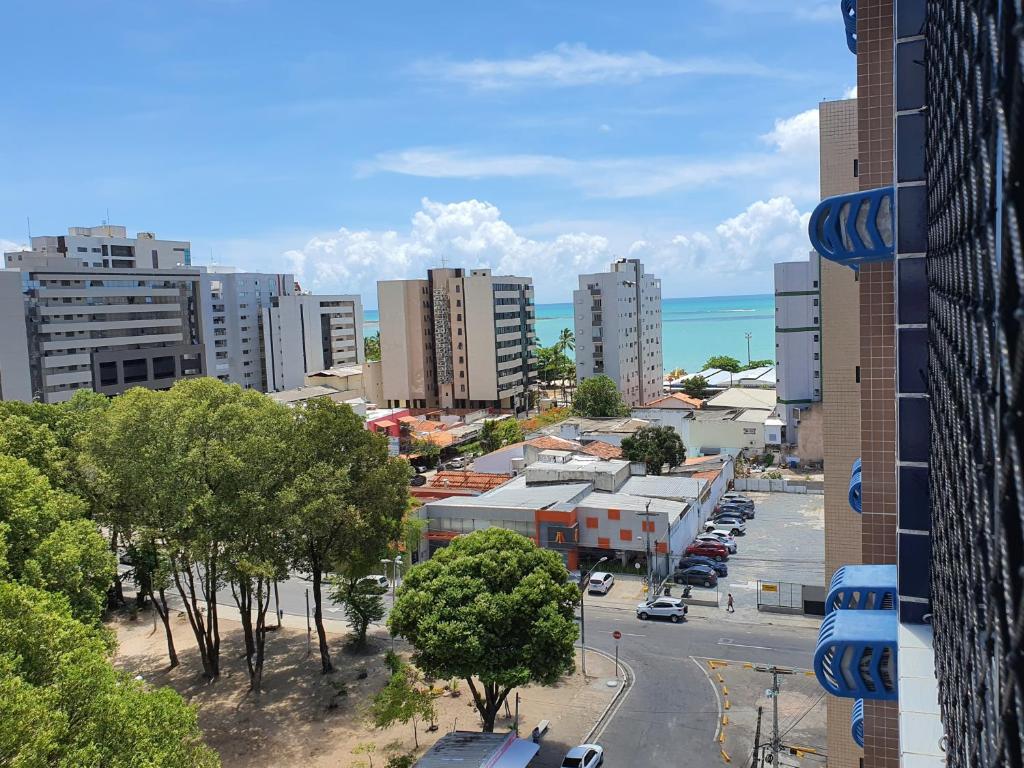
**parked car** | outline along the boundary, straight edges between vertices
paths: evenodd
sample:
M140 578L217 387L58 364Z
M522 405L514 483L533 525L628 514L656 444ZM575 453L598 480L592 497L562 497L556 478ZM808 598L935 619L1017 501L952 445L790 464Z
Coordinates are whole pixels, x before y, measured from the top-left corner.
M469 466L471 460L463 457L456 457L447 462L447 467L452 470L462 470Z
M713 568L705 565L693 565L675 572L672 577L673 581L677 584L688 584L706 587L707 588L717 585L718 577Z
M561 764L561 768L595 768L603 764L603 749L600 745L594 744L584 744L571 748L563 759Z
M733 503L753 507L754 505L754 501L748 497L735 491L730 491L723 494L721 498L722 503Z
M666 597L659 597L637 605L636 612L637 617L644 621L652 617L667 618L674 623L677 623L685 618L688 608L680 598Z
M614 583L614 577L611 573L603 572L596 572L591 575L587 587L589 594L607 594Z
M427 481L427 479L424 475L420 474L415 474L410 480L410 486L419 487L425 485Z
M736 554L738 550L738 545L734 539L727 531L716 529L697 536L696 541L708 541L721 543L728 550L729 554Z
M746 521L742 516L732 513L718 514L712 518L712 521L719 524L719 527L726 527L733 524L744 527L745 530Z
M721 562L717 562L710 558L701 556L691 556L681 558L678 564L678 569L684 569L692 565L706 565L713 568L718 576L723 577L728 575L728 567L726 563Z
M708 521L705 525L705 531L717 528L722 529L733 535L743 535L746 531L746 524L735 518L721 517Z
M731 503L720 505L715 513L716 515L729 514L748 519L752 519L755 515L754 508Z
M390 581L385 575L370 575L364 577L359 580L359 584L374 584L382 590L386 592L390 587Z
M684 555L688 556L695 555L708 557L719 562L727 560L729 555L728 549L724 545L719 542L707 541L696 541L686 548Z

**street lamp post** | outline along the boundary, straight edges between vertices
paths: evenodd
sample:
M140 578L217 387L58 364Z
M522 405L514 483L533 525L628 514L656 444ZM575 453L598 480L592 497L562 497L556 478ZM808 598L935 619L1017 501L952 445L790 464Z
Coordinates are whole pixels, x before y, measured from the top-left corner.
M392 565L391 591L392 601L392 610L394 606L396 594L396 585L400 568L402 564L402 556L398 555L393 560L389 558L385 558L380 561L385 567L385 575L386 575L388 563ZM394 652L395 644L395 636L389 629L389 634L391 634L391 640L392 652Z
M586 677L585 649L585 632L584 599L587 590L587 586L590 577L599 565L609 559L606 556L599 559L595 564L580 581L580 609L581 637L581 662L582 672Z

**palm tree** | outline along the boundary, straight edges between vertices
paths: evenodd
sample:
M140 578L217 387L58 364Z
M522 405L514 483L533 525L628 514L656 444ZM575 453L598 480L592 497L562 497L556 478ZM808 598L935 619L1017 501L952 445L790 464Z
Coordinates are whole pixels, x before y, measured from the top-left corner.
M561 369L561 384L564 401L568 404L569 398L566 392L566 379L570 381L570 388L574 388L576 379L575 372L575 366L565 353L566 350L575 351L575 338L573 330L569 328L563 328L553 347Z

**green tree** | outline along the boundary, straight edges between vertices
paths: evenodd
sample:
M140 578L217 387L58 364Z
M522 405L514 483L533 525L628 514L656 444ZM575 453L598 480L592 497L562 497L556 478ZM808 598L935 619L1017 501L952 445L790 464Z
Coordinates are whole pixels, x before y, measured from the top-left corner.
M143 765L212 768L220 764L216 754L202 743L194 708L187 705L171 688L153 689L112 667L107 657L114 643L108 632L96 627L87 627L71 616L67 599L28 586L0 582L0 764L20 766L105 766L127 768Z
M707 397L709 390L708 382L706 378L698 375L688 377L684 380L682 386L683 392L692 397L703 400Z
M743 366L743 370L748 370L761 367L769 367L775 365L775 361L771 359L759 359L750 361L745 365Z
M712 368L734 373L738 373L744 368L739 360L733 357L725 355L716 355L708 358L703 367L704 369L708 369Z
M521 426L517 419L513 418L509 418L499 421L498 432L501 439L502 445L509 445L523 441L525 437Z
M574 395L572 403L572 410L575 415L593 418L623 416L629 415L629 408L625 405L614 381L606 375L600 375L585 380L579 384Z
M386 438L365 429L362 421L346 404L337 404L327 399L318 399L291 410L292 426L288 437L289 473L292 478L281 491L280 503L287 512L292 567L311 575L315 625L317 630L323 674L333 670L323 619L323 576L331 568L363 576L385 553L389 544L399 538L403 519L408 507L408 482L411 470L405 460L389 456Z
M24 581L51 592L63 594L68 598L73 616L84 623L98 623L103 611L107 589L116 575L116 559L91 520L80 519L61 523L39 545L25 566Z
M392 633L406 638L414 648L413 663L426 674L440 678L463 678L467 682L486 731L492 731L498 711L513 688L531 683L552 685L574 668L574 645L577 635L573 609L579 598L578 588L566 581L564 564L557 553L541 548L524 536L497 527L456 538L429 560L410 569L399 592L388 622Z
M482 450L486 453L497 450L503 446L523 441L524 436L521 426L515 418L507 418L502 420L490 419L485 421L481 429L479 441Z
M632 435L622 440L623 456L631 462L642 462L646 464L648 474L660 475L665 464L671 469L685 461L685 448L679 434L671 426L651 426L641 428Z
M417 721L422 720L433 720L436 716L436 709L430 691L420 688L418 672L410 665L400 662L385 687L374 697L370 709L370 717L375 727L381 729L390 728L395 722L405 724L412 721L415 747L418 748L418 736Z
M501 447L502 443L501 437L499 433L497 420L484 420L479 439L480 446L484 453L489 453L496 450Z
M359 576L342 575L332 581L331 597L334 602L343 604L346 617L353 629L352 647L357 650L365 649L367 632L370 624L384 618L386 612L383 600L384 589L373 581Z
M426 461L428 465L432 466L436 464L441 454L441 448L435 443L429 440L423 439L413 439L410 448L410 453L417 455Z
M378 330L373 336L368 336L364 338L365 350L365 357L367 361L377 361L381 360L380 333Z
M567 350L574 351L575 347L575 338L573 330L569 328L565 328L560 331L559 337L554 346L557 351L564 354Z

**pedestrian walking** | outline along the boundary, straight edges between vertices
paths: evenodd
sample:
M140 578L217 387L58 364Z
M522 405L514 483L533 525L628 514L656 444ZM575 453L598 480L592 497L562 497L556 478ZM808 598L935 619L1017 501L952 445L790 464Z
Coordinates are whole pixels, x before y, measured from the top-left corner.
M732 594L728 592L727 601L727 612L735 612L734 604L734 600Z

